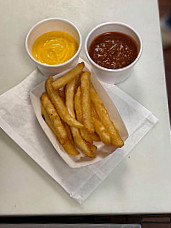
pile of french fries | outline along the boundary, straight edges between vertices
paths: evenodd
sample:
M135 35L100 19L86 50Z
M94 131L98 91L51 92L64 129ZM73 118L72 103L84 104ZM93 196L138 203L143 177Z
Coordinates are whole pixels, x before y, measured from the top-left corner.
M103 103L97 93L90 79L90 72L83 72L84 65L83 61L70 71L61 77L54 81L51 75L46 81L45 86L46 92L42 94L41 98L41 102L42 106L41 109L42 115L45 121L51 129L56 136L59 142L67 153L74 156L80 154L79 149L86 156L93 158L97 156L92 152L96 151L97 147L92 142L101 141L107 145L112 144L118 147L122 147L124 144L115 125L111 120L109 115Z

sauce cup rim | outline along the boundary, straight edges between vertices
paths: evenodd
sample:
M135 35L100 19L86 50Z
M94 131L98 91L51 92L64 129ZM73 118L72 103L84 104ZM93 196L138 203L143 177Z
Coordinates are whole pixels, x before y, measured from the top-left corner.
M28 54L31 59L36 63L42 66L47 67L53 68L54 67L59 67L64 66L71 62L74 58L78 56L81 50L82 46L82 39L81 34L79 30L76 25L75 25L70 21L66 19L62 18L55 17L51 18L47 18L42 20L38 22L32 26L27 34L25 41L25 47ZM65 62L61 64L54 65L50 65L48 64L42 63L38 61L33 57L28 48L28 39L31 33L34 29L35 28L40 24L41 24L46 21L48 21L53 20L64 21L71 25L75 28L78 33L79 37L80 40L78 46L79 44L77 52L74 55L74 56Z
M117 22L118 21L114 22L108 22L102 23L94 27L88 34L85 41L85 50L88 60L96 67L104 71L109 72L119 72L124 71L130 68L135 65L135 64L139 59L142 53L142 40L139 34L130 26L125 23L121 22ZM89 54L88 49L89 48L87 44L88 42L88 40L91 34L97 29L106 25L113 25L111 24L115 25L119 25L124 26L128 28L134 32L138 38L139 40L140 45L138 54L135 60L130 64L124 67L117 69L112 69L103 67L99 65L93 61ZM123 33L125 32L120 32ZM101 34L103 34L102 32Z

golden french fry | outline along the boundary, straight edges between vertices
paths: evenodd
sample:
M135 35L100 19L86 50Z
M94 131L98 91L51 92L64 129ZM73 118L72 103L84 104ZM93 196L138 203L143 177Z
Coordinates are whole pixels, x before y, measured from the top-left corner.
M74 144L74 143L71 131L70 126L63 121L63 124L66 130L69 140Z
M95 128L95 130L100 137L101 140L104 144L109 145L111 143L111 139L110 135L107 131L105 127L99 118L94 108L94 106L92 103L92 115Z
M97 142L100 141L100 136L99 138L98 133L97 135L95 131L92 135L91 133L92 140Z
M83 123L85 127L90 133L94 133L94 127L91 114L91 107L90 90L90 73L88 72L83 72L81 76L81 91L82 97L81 95L82 101L82 107Z
M82 63L80 63L70 71L61 77L55 80L52 84L53 88L56 90L64 86L75 77L80 74L83 71L84 65L83 61Z
M64 90L58 90L59 94L59 96L63 99L61 100L65 101L65 94Z
M50 119L50 121L51 121L56 133L57 136L58 134L58 139L61 144L63 144L67 139L67 133L62 123L58 114L55 109L55 108L51 102L47 94L48 93L44 93L41 97L42 104L46 112Z
M74 98L75 104L75 109L77 120L81 123L83 122L82 109L81 95L81 91L80 86L79 86L75 95L75 100ZM84 139L88 142L93 143L93 140L90 133L84 128L82 128L81 130L80 128L80 133L83 139Z
M65 88L65 92L66 106L69 113L73 118L75 118L74 105L74 96L76 84L76 78L73 79L67 84Z
M80 154L76 149L73 143L69 140L67 140L65 144L62 145L65 151L69 154L75 156L79 154Z
M97 149L97 147L93 144L87 142L87 144L92 152L96 151Z
M80 85L77 89L74 99L75 105L75 110L77 119L81 124L82 122L82 107L81 96L81 92Z
M68 111L63 101L60 96L59 97L58 91L54 91L53 87L52 89L52 85L53 79L50 75L46 81L45 87L46 85L46 90L50 98L58 113L62 120L68 124L68 125L78 127L76 128L81 128L84 126L80 123L68 113Z
M90 133L88 133L88 131L84 128L82 129L80 129L80 133L83 139L90 143L93 143L93 140Z
M89 157L94 158L96 157L92 152L88 145L87 144L83 139L80 134L79 129L74 127L71 127L71 131L74 139L74 141L76 145L83 153Z
M104 126L101 121L95 118L94 119L94 124L97 134L99 135L101 140L104 144L109 145L111 143L111 139L110 134L109 134Z
M66 137L68 136L64 136L67 138L63 139L63 134L62 136L61 131L56 129L55 126L51 120L51 117L54 113L54 111L52 115L52 111L48 115L48 113L45 108L42 103L42 113L42 114L45 120L45 121L51 129L56 136L59 142L63 147L66 152L71 155L75 155L74 156L79 154L79 153L76 149L72 142ZM47 105L47 102L46 104L43 101L41 102L44 103L44 105ZM64 126L63 131L65 131L66 131ZM47 99L43 97L42 97L42 99ZM66 132L65 133L65 135L67 135ZM62 122L61 123L62 125Z
M111 137L111 143L117 147L121 147L125 144L124 143L120 136L118 131L115 126L111 120L107 111L103 103L97 93L91 82L90 87L90 91L91 99L94 105L96 111L101 121L104 125L108 131Z
M74 106L74 96L76 81L74 78L73 80L69 82L66 86L65 90L66 100L66 106L68 110L68 111L72 117L75 117ZM74 141L78 148L86 155L92 158L96 157L95 156L90 149L86 143L81 136L79 131L78 128L72 127L71 126L71 130L73 137Z
M77 120L81 123L83 123L82 110L81 92L80 86L79 86L75 95L75 100L74 98L75 104L75 109ZM95 132L92 134L87 131L87 129L83 128L81 130L80 128L80 133L83 139L92 144L94 140L95 141L100 141L100 138L99 137Z
M56 131L55 128L51 122L49 117L43 105L41 107L41 113L44 119L47 124L51 129L55 135L57 135L55 131Z

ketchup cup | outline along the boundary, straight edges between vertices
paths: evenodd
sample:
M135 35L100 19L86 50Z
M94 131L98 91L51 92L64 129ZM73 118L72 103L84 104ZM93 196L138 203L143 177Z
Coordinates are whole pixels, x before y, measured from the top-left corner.
M108 22L99 25L92 29L87 36L85 42L85 49L86 55L90 63L95 74L100 80L105 82L109 84L116 84L121 82L127 79L130 75L134 65L136 64L140 57L142 53L142 42L141 38L137 32L131 27L130 26L120 22ZM137 46L138 52L137 56L133 62L126 66L118 69L111 69L103 67L99 65L95 62L92 59L89 54L89 48L93 40L98 36L102 34L109 32L116 32L125 34L131 37L135 42Z

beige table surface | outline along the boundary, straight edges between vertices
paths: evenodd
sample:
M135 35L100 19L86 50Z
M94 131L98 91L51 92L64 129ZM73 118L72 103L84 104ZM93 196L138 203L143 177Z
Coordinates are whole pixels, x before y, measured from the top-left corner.
M14 142L0 129L0 215L43 214L112 214L139 213L162 213L171 212L171 151L169 133L169 122L163 59L159 25L158 5L156 0L95 0L55 0L4 0L0 0L0 28L1 32L0 39L0 94L6 91L20 82L30 73L36 68L28 57L25 50L24 45L25 36L32 25L42 19L50 17L62 17L70 20L77 25L81 32L84 41L87 34L93 27L100 23L110 21L119 21L127 23L136 29L143 39L143 54L132 75L128 80L118 86L142 104L148 109L159 119L159 123L153 128L133 150L130 156L125 159L117 168L94 192L81 206L67 195L68 194L50 177ZM84 48L80 57L85 57Z

